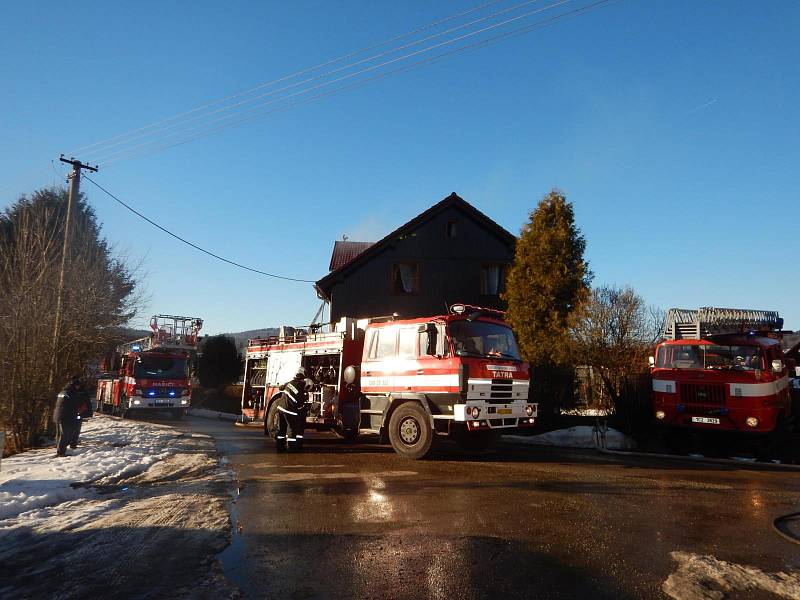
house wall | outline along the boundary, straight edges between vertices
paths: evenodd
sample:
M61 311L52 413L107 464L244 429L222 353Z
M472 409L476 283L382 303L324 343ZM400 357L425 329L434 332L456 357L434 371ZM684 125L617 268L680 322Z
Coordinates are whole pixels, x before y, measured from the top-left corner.
M361 317L389 315L396 311L403 318L421 317L443 313L449 305L459 302L494 308L506 309L506 305L497 295L481 295L481 266L491 264L511 265L515 250L508 242L497 237L478 222L456 207L449 207L401 239L396 240L357 268L344 274L331 290L331 321L338 321L342 316ZM419 292L412 295L392 294L391 283L392 264L404 261L415 261L419 263ZM457 230L454 238L447 237L448 222L455 222Z

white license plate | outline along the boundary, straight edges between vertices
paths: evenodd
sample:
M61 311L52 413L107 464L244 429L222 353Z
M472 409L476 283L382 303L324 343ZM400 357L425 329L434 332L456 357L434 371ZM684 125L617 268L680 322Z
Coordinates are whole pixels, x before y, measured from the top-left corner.
M691 421L695 423L714 424L720 424L720 419L711 417L691 417Z

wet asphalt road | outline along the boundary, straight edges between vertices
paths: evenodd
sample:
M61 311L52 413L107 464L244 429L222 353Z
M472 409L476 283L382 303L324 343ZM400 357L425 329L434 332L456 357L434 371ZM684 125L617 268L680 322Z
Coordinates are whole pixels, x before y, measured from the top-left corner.
M499 450L469 456L446 444L432 460L407 462L385 445L343 442L326 433L309 432L303 454L276 454L259 430L235 427L225 422L190 417L177 426L214 435L220 452L238 474L239 494L233 506L233 543L221 556L227 576L240 586L247 598L662 598L661 584L677 568L669 552L680 550L751 566L770 572L800 569L800 548L776 535L770 527L774 516L800 510L800 472L599 455L595 452L501 446ZM730 597L754 597L750 592Z

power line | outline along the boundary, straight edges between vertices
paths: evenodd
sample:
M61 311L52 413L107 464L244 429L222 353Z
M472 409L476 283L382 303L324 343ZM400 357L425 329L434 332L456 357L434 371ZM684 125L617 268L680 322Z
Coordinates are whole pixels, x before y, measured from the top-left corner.
M90 182L114 200L127 209L152 225L176 239L214 258L242 269L273 278L290 281L308 283L315 283L315 280L309 280L284 276L271 273L243 265L231 260L218 255L195 244L181 237L147 217L129 205L105 188L84 174L83 178Z
M264 82L241 92L213 101L176 115L160 120L130 131L77 149L67 154L74 154L85 151L128 136L195 113L205 109L249 94L255 91L334 64L366 52L406 38L426 30L481 10L505 0L492 0L483 4L432 22L402 34L397 35L381 42L353 51L341 56L269 81Z
M137 140L153 138L149 141L142 142L132 147L136 148L152 143L164 135L166 131L177 128L182 128L193 121L205 120L217 114L224 113L236 114L236 109L270 96L274 96L281 93L336 74L400 51L484 22L540 1L541 0L525 0L525 1L471 21L378 53L296 82L283 86L217 109L180 120L149 132L131 136L126 140L107 145L101 149L89 152L89 155L107 156L112 149L127 145ZM284 96L268 102L257 104L257 108L292 96ZM542 11L533 11L518 17L522 18ZM131 149L128 148L113 152L111 156ZM198 128L217 121L213 120L208 123L197 125ZM512 21L506 21L498 25L506 24ZM176 135L181 132L177 132L166 136ZM291 75L281 79L293 78Z
M522 14L468 33L463 34L388 60L328 81L317 84L287 95L257 104L249 108L249 111L305 94L318 89L332 85L407 59L487 32L527 17L544 12L570 2L573 0L559 0L542 8L529 11ZM233 113L218 117L207 122L172 134L168 134L165 139L174 138L189 132L200 129L224 120L234 118L240 113ZM139 148L145 147L158 142L157 139L137 144L129 148L117 151L103 157L94 159L97 162L106 163L111 159ZM521 5L533 3L539 0L529 0ZM293 85L284 88L280 91L294 87ZM311 81L319 77L307 80Z
M477 41L443 53L417 61L399 68L383 72L347 85L266 111L257 110L241 114L246 115L236 121L228 122L206 131L202 131L188 138L171 142L167 139L160 141L161 145L143 149L137 153L132 148L109 157L102 162L104 166L118 161L139 158L203 138L230 127L275 113L291 109L297 106L344 91L354 89L388 76L412 70L424 65L433 63L448 57L487 46L509 38L520 36L563 19L573 18L607 4L613 3L620 0L599 0L592 3L483 40ZM159 144L154 141L145 145ZM181 134L176 134L170 137L176 137Z

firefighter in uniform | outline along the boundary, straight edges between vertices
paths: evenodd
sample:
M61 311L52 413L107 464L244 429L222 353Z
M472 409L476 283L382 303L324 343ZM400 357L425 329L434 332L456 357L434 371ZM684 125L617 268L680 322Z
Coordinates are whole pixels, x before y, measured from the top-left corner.
M78 405L81 385L80 376L75 375L58 395L53 414L53 421L56 426L57 457L65 457L67 445L78 439L75 431L79 431L80 417Z
M287 450L298 451L302 449L305 423L307 410L306 403L309 392L313 390L314 384L313 380L308 378L305 368L300 367L292 380L280 387L282 394L278 402L277 407L279 418L278 431L276 437L276 448L279 452Z

